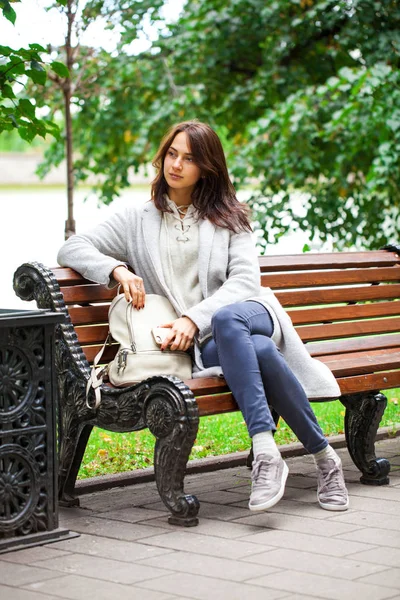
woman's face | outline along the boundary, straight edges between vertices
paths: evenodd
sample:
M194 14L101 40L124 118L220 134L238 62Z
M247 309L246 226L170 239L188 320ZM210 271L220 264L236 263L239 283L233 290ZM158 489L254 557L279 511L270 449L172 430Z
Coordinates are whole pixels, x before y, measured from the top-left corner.
M195 163L192 155L188 137L185 132L181 132L176 135L167 151L164 161L163 174L170 189L178 191L184 191L191 194L201 176L201 172L199 167Z

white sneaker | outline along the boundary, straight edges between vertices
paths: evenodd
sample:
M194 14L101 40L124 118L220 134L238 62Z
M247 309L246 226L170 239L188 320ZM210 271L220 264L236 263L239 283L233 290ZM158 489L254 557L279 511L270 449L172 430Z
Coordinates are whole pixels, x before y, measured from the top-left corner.
M259 454L252 464L252 489L249 502L249 509L252 511L263 511L268 509L277 504L284 494L285 486L289 470L286 464L283 460L280 454L271 458L264 454Z

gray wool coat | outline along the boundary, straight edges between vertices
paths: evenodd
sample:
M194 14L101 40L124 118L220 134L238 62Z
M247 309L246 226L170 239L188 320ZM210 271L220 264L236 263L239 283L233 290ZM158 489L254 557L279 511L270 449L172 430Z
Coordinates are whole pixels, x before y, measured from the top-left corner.
M114 268L120 265L130 265L136 274L142 277L146 293L163 295L169 299L178 315L186 314L199 328L195 350L194 378L223 374L219 366L205 369L202 363L199 346L211 336L211 319L216 310L225 305L251 299L262 303L270 313L274 323L273 339L310 398L337 398L340 394L340 389L332 373L324 364L310 356L294 328L290 319L270 289L261 287L258 257L252 234L247 232L234 233L225 228L217 227L207 220L201 220L199 224L199 249L198 258L199 280L204 300L183 313L182 308L165 283L161 265L159 240L162 216L151 201L143 205L130 207L116 214L86 233L73 236L63 245L58 254L59 265L73 268L89 280L112 287L116 284L111 275Z

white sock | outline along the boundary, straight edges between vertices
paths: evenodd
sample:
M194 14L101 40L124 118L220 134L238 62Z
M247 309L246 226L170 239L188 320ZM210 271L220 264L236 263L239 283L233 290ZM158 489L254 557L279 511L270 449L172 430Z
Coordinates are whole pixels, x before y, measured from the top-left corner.
M252 438L253 448L253 453L255 458L260 454L266 454L269 458L280 454L277 446L274 439L272 431L266 431L254 435Z
M313 455L316 465L318 465L318 462L322 460L331 459L338 465L342 464L341 463L340 457L338 455L332 447L328 444L324 449L317 453L313 454Z

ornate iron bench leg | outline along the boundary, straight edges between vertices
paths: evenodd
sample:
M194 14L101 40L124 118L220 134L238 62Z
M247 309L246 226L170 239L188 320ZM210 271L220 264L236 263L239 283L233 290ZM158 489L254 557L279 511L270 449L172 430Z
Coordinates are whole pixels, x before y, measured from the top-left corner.
M75 421L68 432L62 437L60 447L59 489L59 495L60 505L69 507L74 506L79 506L79 500L76 496L74 490L77 477L89 437L93 427L92 425L82 425Z
M186 465L197 433L199 421L197 405L192 393L179 379L171 377L161 377L153 379L145 402L144 411L146 425L156 438L154 461L155 474L157 487L162 500L172 514L168 520L170 524L185 526L194 526L198 524L199 503L196 497L191 495L185 495L183 485Z
M390 462L384 458L376 458L375 451L375 442L377 430L387 404L387 399L382 393L367 393L349 396L342 396L340 400L346 408L345 421L345 433L348 450L353 461L362 473L360 481L368 485L384 485L389 483Z

